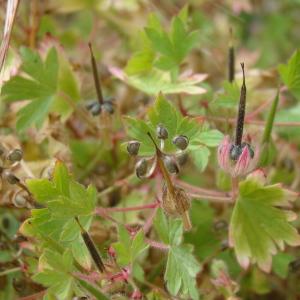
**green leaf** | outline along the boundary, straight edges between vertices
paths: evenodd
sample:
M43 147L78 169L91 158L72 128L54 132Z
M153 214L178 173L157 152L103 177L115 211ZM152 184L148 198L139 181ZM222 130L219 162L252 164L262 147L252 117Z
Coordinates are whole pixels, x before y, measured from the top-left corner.
M58 57L55 48L50 49L44 62L43 62L38 54L27 48L22 48L21 51L22 61L23 59L22 69L27 76L25 78L18 75L9 80L3 87L2 92L6 101L10 102L24 100L32 100L29 104L20 110L18 114L17 128L20 132L28 128L33 124L40 127L50 107L52 101L57 90L58 72Z
M167 287L171 294L175 296L182 290L184 294L188 294L193 299L199 299L198 291L196 286L196 276L200 269L200 265L191 253L192 249L187 246L172 246L169 251L167 264L166 271L164 277L167 283Z
M284 249L284 243L295 246L300 244L300 237L294 227L288 222L295 216L291 212L280 208L285 206L296 196L285 190L279 185L272 185L264 186L260 178L252 176L240 183L239 188L239 195L234 208L230 224L230 243L234 248L238 261L242 267L247 268L250 262L255 263L264 271L269 272L271 268L272 260L272 256L277 252L277 248Z
M203 144L209 147L215 147L219 145L222 140L224 136L219 130L213 129L211 130L203 131L198 135L196 141L195 139L194 144L201 143L199 144Z
M125 227L126 226L120 225L119 228L119 241L113 244L113 248L114 248L117 254L117 259L118 263L122 266L128 266L129 264L133 264L140 255L147 249L149 245L145 243L144 238L144 234L143 230L139 230L135 235L133 240Z
M296 258L292 255L287 253L277 253L273 258L272 268L273 272L281 278L284 279L287 277L289 270L289 264Z
M34 281L43 285L48 288L48 292L53 294L60 299L68 299L72 295L74 286L74 279L71 274L75 270L73 266L73 258L71 253L68 249L62 254L49 250L45 250L43 254L40 258L40 267L41 271L32 277Z
M209 159L210 154L210 150L205 146L195 146L193 145L190 150L191 156L193 157L193 161L197 167L201 172L204 171L207 166Z
M240 94L240 89L236 81L232 82L225 81L223 84L223 91L217 95L216 99L214 103L215 104L222 107L227 108L235 108L239 100Z
M289 60L287 64L282 64L278 66L278 68L281 78L285 84L289 89L296 97L300 97L300 52L298 49L292 56Z
M168 72L164 72L154 69L149 72L145 73L130 75L125 74L123 71L117 68L110 68L110 72L119 79L123 81L129 85L147 94L152 95L157 95L160 91L164 94L179 94L181 93L195 95L206 93L206 89L198 85L205 79L205 76L200 74L195 74L192 76L185 78L179 78L175 80L171 80L170 74Z

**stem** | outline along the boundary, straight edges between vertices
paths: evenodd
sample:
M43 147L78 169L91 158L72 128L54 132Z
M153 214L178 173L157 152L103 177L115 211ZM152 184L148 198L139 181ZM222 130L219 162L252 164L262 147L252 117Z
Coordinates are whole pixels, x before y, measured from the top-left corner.
M156 149L157 160L159 167L160 171L161 171L164 178L166 182L167 186L168 189L172 196L175 197L175 193L174 186L171 179L169 174L165 167L165 166L162 159L163 154L159 148L158 147L150 132L147 132L148 135L152 141Z
M271 110L270 110L268 115L264 132L262 140L262 144L267 143L270 141L271 134L274 122L274 120L278 104L279 100L279 89L277 93L277 94L272 104Z
M20 271L21 271L21 268L19 267L15 267L17 268L8 269L1 272L0 273L0 277L2 276L6 276L6 275Z
M170 246L156 241L148 239L145 239L146 243L148 243L151 247L165 251L168 251L170 248Z
M238 194L238 191L239 181L237 177L233 178L232 179L232 196L231 200L234 202L235 201Z
M235 145L236 145L240 146L242 141L243 131L245 115L246 103L246 89L245 80L244 63L241 63L241 66L243 74L243 81L241 89L240 96L239 109L236 124L236 128Z
M192 198L196 198L208 200L212 202L219 203L228 203L232 202L232 198L230 197L215 196L199 194L191 192L187 194Z
M139 206L127 207L116 207L100 208L101 211L114 212L121 212L138 211L148 209L152 209L158 207L158 202L154 202L154 203ZM96 209L96 214L97 212L97 207Z
M102 105L104 101L103 100L102 90L101 87L98 73L96 61L94 56L91 43L88 44L90 50L91 60L92 67L94 80L96 90L97 94L98 101L100 105Z

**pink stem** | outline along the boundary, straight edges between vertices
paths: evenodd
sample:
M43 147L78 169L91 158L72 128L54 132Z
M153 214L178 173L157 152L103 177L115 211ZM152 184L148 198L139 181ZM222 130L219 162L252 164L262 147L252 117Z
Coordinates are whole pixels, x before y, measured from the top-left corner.
M165 251L169 250L170 246L156 241L148 239L146 239L146 241L151 247L159 249Z
M154 217L156 216L157 210L159 206L157 205L152 211L150 215L146 221L143 227L144 233L146 234L150 229L153 223Z
M147 209L151 209L155 208L159 205L158 202L154 202L154 203L139 206L127 207L116 207L100 208L96 208L95 212L96 214L100 214L104 212L122 212L137 211Z
M180 180L176 180L176 183L180 186L184 188L188 191L192 193L204 194L202 195L203 197L207 195L221 197L225 197L229 196L225 193L213 190L210 190L198 187L195 186L187 183Z
M209 200L212 202L219 203L228 203L233 202L232 198L230 197L220 196L216 196L206 195L194 193L188 193L190 197L195 198Z

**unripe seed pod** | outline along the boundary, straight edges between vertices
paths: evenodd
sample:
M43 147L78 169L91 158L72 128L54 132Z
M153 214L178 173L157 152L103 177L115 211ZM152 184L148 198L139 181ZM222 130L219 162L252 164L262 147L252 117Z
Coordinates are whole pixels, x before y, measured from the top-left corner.
M94 102L96 103L92 103L94 104L90 106L89 111L93 114L91 115L96 116L100 114L101 112L101 106L98 102Z
M295 273L299 271L300 267L300 259L296 259L296 260L290 262L289 265L289 271Z
M179 172L179 168L177 163L175 159L172 157L166 155L165 157L164 155L163 161L165 166L169 173L173 174L177 174Z
M173 144L178 148L181 150L185 150L188 147L189 141L187 137L183 135L178 135L180 136L176 136L173 140Z
M141 178L142 177L146 175L148 168L148 164L146 159L144 158L137 162L137 163L135 167L137 177Z
M17 195L14 196L16 197L13 197L12 201L15 207L16 206L17 208L21 208L26 207L27 201L22 195L17 194Z
M186 164L188 160L189 157L187 153L185 152L181 152L180 154L176 156L176 159L180 167L181 166L182 166Z
M8 171L4 171L2 177L3 175L3 179L5 179L8 183L13 185L19 183L20 181L18 177L17 177L13 174Z
M110 114L113 114L114 112L114 107L112 101L108 100L106 101L104 101L101 107L103 110L104 111Z
M130 141L129 143L128 141L127 149L128 153L133 156L137 155L139 151L140 146L140 142L136 141Z
M161 124L159 124L156 129L157 138L162 139L167 139L168 137L168 130Z
M7 160L11 161L12 162L17 162L21 160L22 160L23 156L23 151L20 149L14 149L9 152L7 156Z

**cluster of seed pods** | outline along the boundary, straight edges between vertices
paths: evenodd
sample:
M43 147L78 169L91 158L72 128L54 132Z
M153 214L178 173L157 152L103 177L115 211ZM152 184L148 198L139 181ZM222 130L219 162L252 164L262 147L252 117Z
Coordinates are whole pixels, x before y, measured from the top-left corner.
M188 147L189 141L188 137L182 135L178 135L173 138L172 142L179 150L174 154L168 154L163 151L164 143L169 137L168 130L163 124L159 124L156 129L156 136L160 141L160 148L156 143L150 132L147 133L157 151L153 156L141 158L136 164L135 168L136 174L139 178L147 178L151 176L157 168L163 176L165 183L163 187L162 202L162 207L167 214L174 217L181 217L182 219L185 230L190 230L192 226L190 220L188 211L190 207L190 200L185 190L173 184L170 175L178 173L180 166L186 161L187 155L185 151ZM127 146L128 153L133 156L137 156L140 148L140 141L130 141Z
M189 140L185 135L178 135L173 138L172 142L178 149L177 153L167 154L163 150L164 141L169 138L168 130L164 126L163 124L159 124L156 129L156 136L161 142L159 148L153 140L155 146L159 151L165 167L170 174L176 174L179 172L180 168L187 160L187 153L184 151L188 148ZM135 167L136 175L140 178L148 178L152 175L156 168L157 164L157 152L155 155L147 157L143 157L137 162ZM138 156L141 143L135 140L128 142L127 149L128 153L133 156Z

